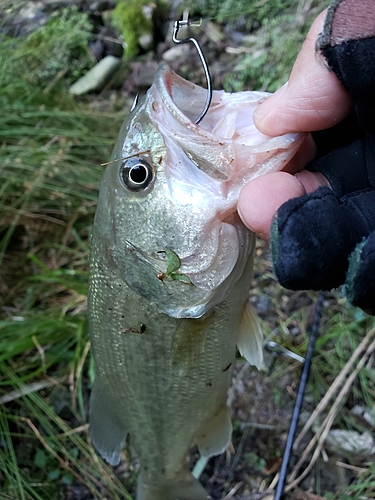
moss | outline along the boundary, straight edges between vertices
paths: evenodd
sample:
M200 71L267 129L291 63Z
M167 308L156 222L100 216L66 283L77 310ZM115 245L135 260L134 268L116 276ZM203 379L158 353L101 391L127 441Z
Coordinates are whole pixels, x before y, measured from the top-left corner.
M34 72L38 79L44 81L48 81L53 78L62 70L68 70L68 78L72 80L78 78L86 68L92 64L88 51L88 43L92 35L92 26L87 15L78 11L75 6L62 9L59 13L54 13L46 25L28 37L26 43L28 50L25 56L29 69Z
M316 15L313 10L301 21L296 20L296 11L295 7L273 18L263 18L261 27L256 31L256 35L247 44L248 53L241 55L233 71L225 79L224 86L227 91L238 91L246 89L267 90L273 92L287 81L292 67L308 31ZM330 2L327 0L316 2L322 10Z
M306 34L306 29L294 26L294 20L292 16L287 15L271 20L265 20L261 29L257 32L257 36L253 43L248 48L252 50L240 59L232 72L227 77L223 85L227 91L239 91L245 89L252 89L274 91L283 84L289 78L290 71L300 49Z
M152 34L153 29L152 20L145 16L142 8L149 4L149 2L145 0L136 1L132 0L125 0L118 3L113 12L113 24L121 31L125 44L125 50L124 54L126 59L131 59L137 55L139 51L139 46L138 41L141 36L145 34Z
M87 15L78 11L76 7L68 7L51 15L51 19L42 27L25 38L12 38L2 35L0 46L0 66L2 70L0 74L0 96L6 96L10 101L24 98L33 99L34 95L44 91L45 95L50 88L56 93L58 88L66 88L92 66L93 62L88 51L88 42L92 36L92 25Z

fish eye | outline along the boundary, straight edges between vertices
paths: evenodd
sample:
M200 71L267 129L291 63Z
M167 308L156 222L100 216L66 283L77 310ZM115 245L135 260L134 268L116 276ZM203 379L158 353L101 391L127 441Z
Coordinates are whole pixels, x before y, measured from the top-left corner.
M142 191L146 189L154 179L155 175L154 169L147 161L140 157L135 157L128 159L121 164L120 171L120 175L126 187L133 191Z

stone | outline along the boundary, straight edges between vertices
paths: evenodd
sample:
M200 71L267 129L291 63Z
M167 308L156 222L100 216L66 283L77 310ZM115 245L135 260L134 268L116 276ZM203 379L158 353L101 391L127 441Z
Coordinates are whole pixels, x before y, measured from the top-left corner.
M83 76L79 79L70 87L69 92L74 95L82 95L92 91L99 90L103 88L119 67L121 63L121 59L111 55L108 55L100 61Z
M184 58L188 56L190 49L189 44L181 44L172 47L163 53L162 57L165 62L170 63L171 63L181 58Z

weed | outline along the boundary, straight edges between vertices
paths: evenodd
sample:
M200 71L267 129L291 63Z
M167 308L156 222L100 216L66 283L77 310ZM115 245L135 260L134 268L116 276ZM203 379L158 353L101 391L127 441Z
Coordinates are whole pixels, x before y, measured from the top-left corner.
M138 54L139 50L138 40L143 35L152 33L152 20L144 14L144 8L150 3L146 0L141 1L127 0L118 3L113 12L113 24L119 28L125 42L125 55L127 59L131 59Z
M0 66L2 70L0 74L0 94L10 100L29 102L34 101L38 98L42 101L41 93L52 90L56 91L61 86L66 89L69 84L83 74L93 63L88 50L88 42L92 35L92 26L87 15L78 11L76 7L71 6L53 14L46 24L26 37L12 38L2 35L0 46Z

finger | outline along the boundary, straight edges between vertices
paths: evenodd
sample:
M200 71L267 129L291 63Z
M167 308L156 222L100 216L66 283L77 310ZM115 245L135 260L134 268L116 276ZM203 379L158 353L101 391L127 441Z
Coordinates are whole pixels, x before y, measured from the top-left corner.
M315 158L317 149L316 144L311 134L307 134L305 139L293 157L288 163L282 170L289 173L294 174L300 171L311 161Z
M289 199L298 197L313 191L319 187L324 185L328 185L328 181L320 174L303 170L296 176L283 172L272 173L260 177L248 183L242 190L239 198L238 207L238 212L242 220L247 227L258 234L262 239L269 240L269 236L272 220L279 207Z
M326 11L324 11L315 20L308 34L291 72L290 80L273 95L257 108L254 115L254 122L262 133L274 136L290 132L319 130L331 127L343 119L348 113L352 107L352 101L347 92L341 84L334 73L329 71L327 64L323 57L316 52L316 44L318 36L322 30Z

